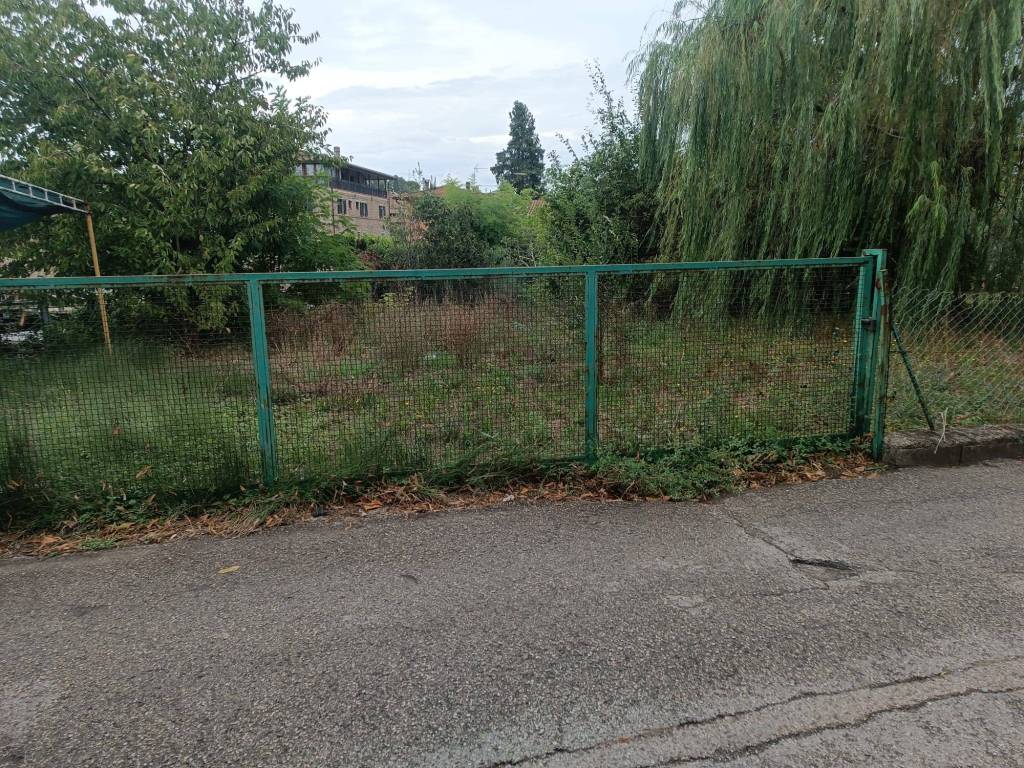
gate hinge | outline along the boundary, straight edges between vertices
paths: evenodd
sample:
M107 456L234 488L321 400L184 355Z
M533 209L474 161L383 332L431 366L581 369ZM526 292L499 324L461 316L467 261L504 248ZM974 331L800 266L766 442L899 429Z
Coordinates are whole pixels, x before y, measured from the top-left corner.
M877 329L877 322L875 318L871 317L861 319L861 325L865 330L873 332Z

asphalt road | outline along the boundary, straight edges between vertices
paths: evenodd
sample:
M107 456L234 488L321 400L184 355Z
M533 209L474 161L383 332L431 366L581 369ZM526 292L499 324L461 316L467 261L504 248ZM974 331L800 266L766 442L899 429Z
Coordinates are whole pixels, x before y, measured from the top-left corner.
M0 766L661 766L1024 766L1024 463L1003 462L951 470L904 470L873 479L830 481L742 495L711 505L578 503L455 512L420 518L377 520L353 527L327 520L230 541L207 539L37 561L15 558L0 563Z

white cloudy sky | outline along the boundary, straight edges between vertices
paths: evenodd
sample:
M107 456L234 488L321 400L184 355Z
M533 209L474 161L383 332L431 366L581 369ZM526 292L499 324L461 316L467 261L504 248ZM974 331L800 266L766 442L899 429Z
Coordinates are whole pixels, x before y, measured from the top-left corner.
M557 133L575 137L590 124L589 104L590 84L584 65L597 60L613 90L627 96L626 65L643 40L667 15L671 0L383 0L362 1L289 0L302 31L319 30L320 39L296 54L323 59L311 76L289 86L291 95L307 95L329 111L330 143L362 165L408 177L419 162L426 176L469 178L474 172L484 188L494 184L489 171L496 153L507 141L508 113L515 98L524 101L534 114L545 149L559 149Z

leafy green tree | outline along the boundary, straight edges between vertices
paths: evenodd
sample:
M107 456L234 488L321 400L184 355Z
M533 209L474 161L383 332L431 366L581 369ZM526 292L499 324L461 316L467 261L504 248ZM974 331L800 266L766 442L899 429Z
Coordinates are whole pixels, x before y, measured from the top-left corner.
M613 96L599 67L593 66L590 71L592 81L595 127L583 134L579 151L563 139L570 162L565 166L552 154L546 176L544 202L551 256L561 263L627 263L651 261L656 258L657 241L653 233L655 204L654 190L641 179L639 164L639 127L621 101Z
M384 255L381 264L386 268L441 268L529 265L541 262L542 232L535 210L536 206L528 193L519 193L510 184L503 184L496 192L484 193L472 186L466 187L453 180L439 190L423 193L414 198L409 214L393 230L395 243Z
M496 156L496 162L491 171L499 182L508 182L519 192L525 189L539 190L542 188L544 168L544 153L536 129L534 117L524 103L515 101L510 117L510 139L506 149L498 152Z
M421 191L422 187L421 183L414 179L406 179L402 177L396 177L392 184L393 191L400 194L407 193L411 193Z
M325 157L325 113L305 100L289 100L279 84L308 74L312 62L289 60L292 44L312 42L316 35L301 35L289 11L267 0L254 9L242 0L0 0L0 165L5 171L92 201L103 269L109 273L171 273L248 271L289 267L291 258L304 259L318 238L313 184L293 175L300 158ZM9 234L6 270L19 275L36 268L77 275L89 271L81 220L63 215ZM201 322L216 323L217 311Z
M368 249L368 237L352 230L331 235L319 227L314 233L308 247L296 249L286 269L298 271L349 271L362 270L367 268L362 256ZM296 309L303 309L313 305L334 301L350 302L364 300L369 294L369 286L363 282L342 281L326 283L302 283L272 287L265 290L264 296L269 306L290 306Z
M1019 285L1024 264L1024 243L1018 223L1024 220L1024 71L1021 0L949 0L923 4L915 0L790 1L708 0L699 19L687 20L683 2L638 62L643 172L659 189L662 257L667 260L834 256L867 246L890 248L902 284L958 289Z

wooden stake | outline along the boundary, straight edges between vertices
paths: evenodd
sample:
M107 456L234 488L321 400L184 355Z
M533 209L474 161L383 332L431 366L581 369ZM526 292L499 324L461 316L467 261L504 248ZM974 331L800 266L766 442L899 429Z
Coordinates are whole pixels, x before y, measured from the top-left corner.
M98 277L102 276L101 273L97 250L93 226L91 207L87 209L86 222L94 274ZM112 345L104 294L102 287L97 287L97 293L98 303L103 331L104 339L108 353L112 351Z

